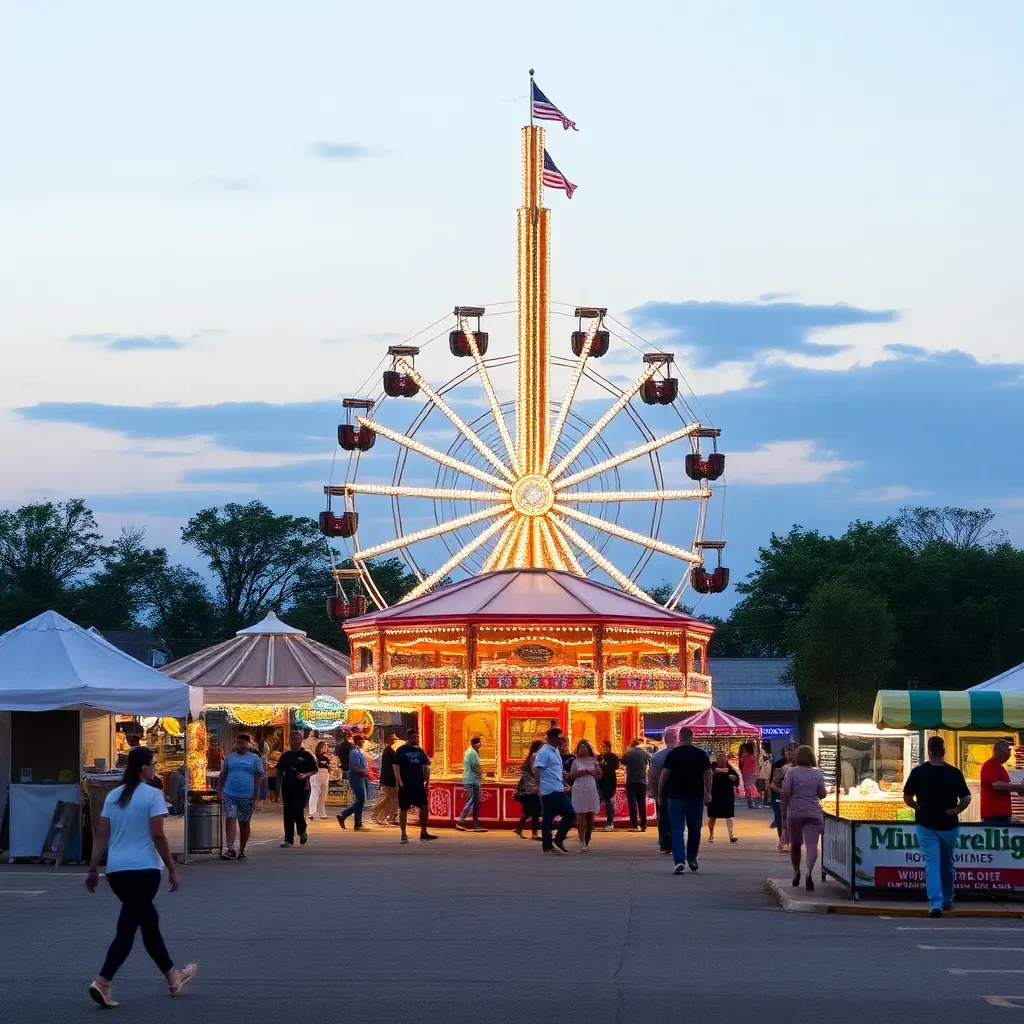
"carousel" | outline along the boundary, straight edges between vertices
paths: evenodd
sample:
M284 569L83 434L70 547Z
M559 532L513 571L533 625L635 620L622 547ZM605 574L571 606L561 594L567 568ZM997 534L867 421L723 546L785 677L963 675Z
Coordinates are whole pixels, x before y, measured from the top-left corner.
M717 450L720 431L694 412L683 393L672 353L656 350L599 306L561 305L550 298L550 214L543 204L543 188L553 182L542 127L522 128L522 204L518 214L518 299L492 306L455 306L453 323L434 338L389 347L379 379L343 402L346 420L337 427L344 481L328 483L320 531L334 542L336 592L328 601L328 613L344 622L353 658L346 703L369 712L416 712L423 744L433 761L430 816L444 822L460 811L462 757L473 735L483 738L483 820L492 825L518 821L520 807L510 799L531 743L554 725L597 746L607 739L618 752L643 733L644 711L690 714L711 706L711 680L705 668L712 625L678 608L725 589L724 541L706 535L711 499L724 485L725 456ZM413 584L396 599L381 579L400 557ZM564 356L551 352L550 319L558 314L572 322ZM669 578L655 601L637 580L651 577L658 564ZM448 360L466 360L467 368L437 387L429 382ZM381 478L379 439L396 446L391 481ZM633 348L642 368L631 384L620 385ZM515 349L499 355L501 329L515 324ZM593 363L609 354L612 336L624 342L604 374ZM403 422L401 406L419 394L423 399ZM442 361L429 344L447 337ZM395 524L380 540L383 521Z

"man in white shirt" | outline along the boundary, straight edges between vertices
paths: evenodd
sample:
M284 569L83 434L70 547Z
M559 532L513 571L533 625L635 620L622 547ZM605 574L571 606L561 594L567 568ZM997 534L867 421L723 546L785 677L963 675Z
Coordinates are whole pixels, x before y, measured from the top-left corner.
M546 734L547 743L535 754L533 773L538 785L543 808L542 831L542 849L545 854L560 855L569 853L564 844L564 840L575 822L576 815L571 801L565 790L565 782L563 764L559 749L562 730L556 727L548 730ZM553 823L556 816L561 816L557 834L552 838Z

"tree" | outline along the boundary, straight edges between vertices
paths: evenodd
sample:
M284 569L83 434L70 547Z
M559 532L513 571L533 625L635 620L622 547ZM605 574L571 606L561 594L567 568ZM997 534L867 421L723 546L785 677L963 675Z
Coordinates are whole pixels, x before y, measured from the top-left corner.
M68 593L96 563L104 551L96 519L81 498L73 498L63 502L45 502L29 504L12 511L0 512L0 595L3 607L0 628L8 628L44 610L65 608Z
M814 589L792 633L794 652L791 679L796 685L805 714L835 716L837 704L845 713L870 713L876 691L888 681L894 665L893 654L897 641L896 625L885 601L848 577L840 576L825 580Z
M228 636L222 629L219 611L206 583L194 570L180 566L172 566L164 569L152 582L149 588L149 598L152 608L152 629L169 643L176 657L192 652Z
M221 509L208 508L194 515L182 530L182 540L198 549L205 557L218 585L222 627L229 634L252 623L272 608L283 608L290 604L302 574L317 565L327 574L326 547L313 519L275 514L262 502L252 501L245 505L230 502Z
M995 514L989 509L965 509L952 507L934 508L908 506L901 509L894 521L901 539L906 546L915 551L923 551L932 543L943 542L959 549L978 547L991 549L1006 541L1006 531L987 529Z

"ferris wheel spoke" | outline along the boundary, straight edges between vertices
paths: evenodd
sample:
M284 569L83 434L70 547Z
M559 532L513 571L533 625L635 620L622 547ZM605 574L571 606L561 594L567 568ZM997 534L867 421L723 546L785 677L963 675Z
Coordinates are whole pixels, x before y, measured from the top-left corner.
M586 574L569 541L545 519L545 524L566 563L569 570L579 576L585 576Z
M369 558L465 527L489 518L493 518L506 514L503 508L489 508L441 523L435 526L401 536L395 539L355 552L352 556L353 560L364 561Z
M509 512L501 519L489 526L476 537L466 544L441 566L427 577L400 599L399 604L415 598L429 591L467 557L476 551L502 529L506 528L513 517L513 513Z
M481 571L487 573L503 565L502 561L514 540L522 521L516 517L507 527L495 546L486 558Z
M651 597L638 586L625 574L615 566L566 522L555 516L550 516L551 521L560 532L603 570L628 593L651 603L655 603Z
M365 417L359 417L359 423L398 444L448 467L509 492L512 486L509 482L477 468L421 443L405 434L393 430Z
M547 473L549 479L553 480L562 474L579 454L586 448L628 403L631 399L658 370L660 365L651 363L647 368L605 413L586 432L569 451L554 469Z
M709 489L686 489L680 490L601 491L558 493L558 502L574 504L597 503L612 503L636 501L699 500L710 498L713 492Z
M560 504L555 504L551 510L560 514L619 538L694 564L701 564L703 560L702 556L694 552L636 532Z
M584 481L658 449L667 444L696 433L700 428L700 424L695 422L687 425L662 437L654 439L618 455L605 460L562 480L554 482L555 489L559 491L565 488Z
M408 486L402 485L382 485L352 482L342 485L328 487L326 491L333 496L347 496L353 494L411 497L419 497L438 500L494 502L509 502L508 492L464 489L454 489Z
M555 447L563 429L588 359L592 342L600 324L600 317L593 319L587 332L568 387L549 438L542 465L542 472L547 474Z
M418 384L421 390L442 414L446 416L459 431L487 461L510 481L515 482L515 475L483 441L476 432L472 430L418 372L413 365L403 358L398 358L397 365Z
M488 401L493 418L508 454L509 460L515 474L519 475L521 471L512 438L492 385L486 366L480 353L476 340L475 334L470 327L468 320L463 318L460 325L469 345L485 395Z

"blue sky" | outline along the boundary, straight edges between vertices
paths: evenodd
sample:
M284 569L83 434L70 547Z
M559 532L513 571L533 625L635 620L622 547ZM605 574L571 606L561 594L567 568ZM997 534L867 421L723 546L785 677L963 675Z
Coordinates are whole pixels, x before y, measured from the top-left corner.
M554 297L569 303L601 303L656 347L670 348L730 454L725 529L734 574L750 571L758 543L794 522L833 531L856 517L883 517L908 502L990 505L1018 543L1024 543L1022 332L1018 249L1024 230L1021 50L1024 10L1014 2L827 5L808 3L537 4L491 10L468 4L366 6L320 2L176 5L172 14L118 0L89 10L44 2L7 9L0 51L0 87L19 100L0 111L1 336L0 439L6 454L2 503L85 494L109 531L133 521L170 546L191 509L257 495L283 510L317 512L332 458L339 399L372 371L386 346L441 318L456 302L500 302L514 297L514 210L518 200L518 128L526 116L526 68L581 127L578 134L550 127L547 148L578 190L571 201L552 193ZM638 356L617 339L603 369L624 380L635 373ZM461 369L433 348L423 370L438 383ZM663 536L687 533L686 517L663 526ZM593 419L604 407L597 399L579 410Z

